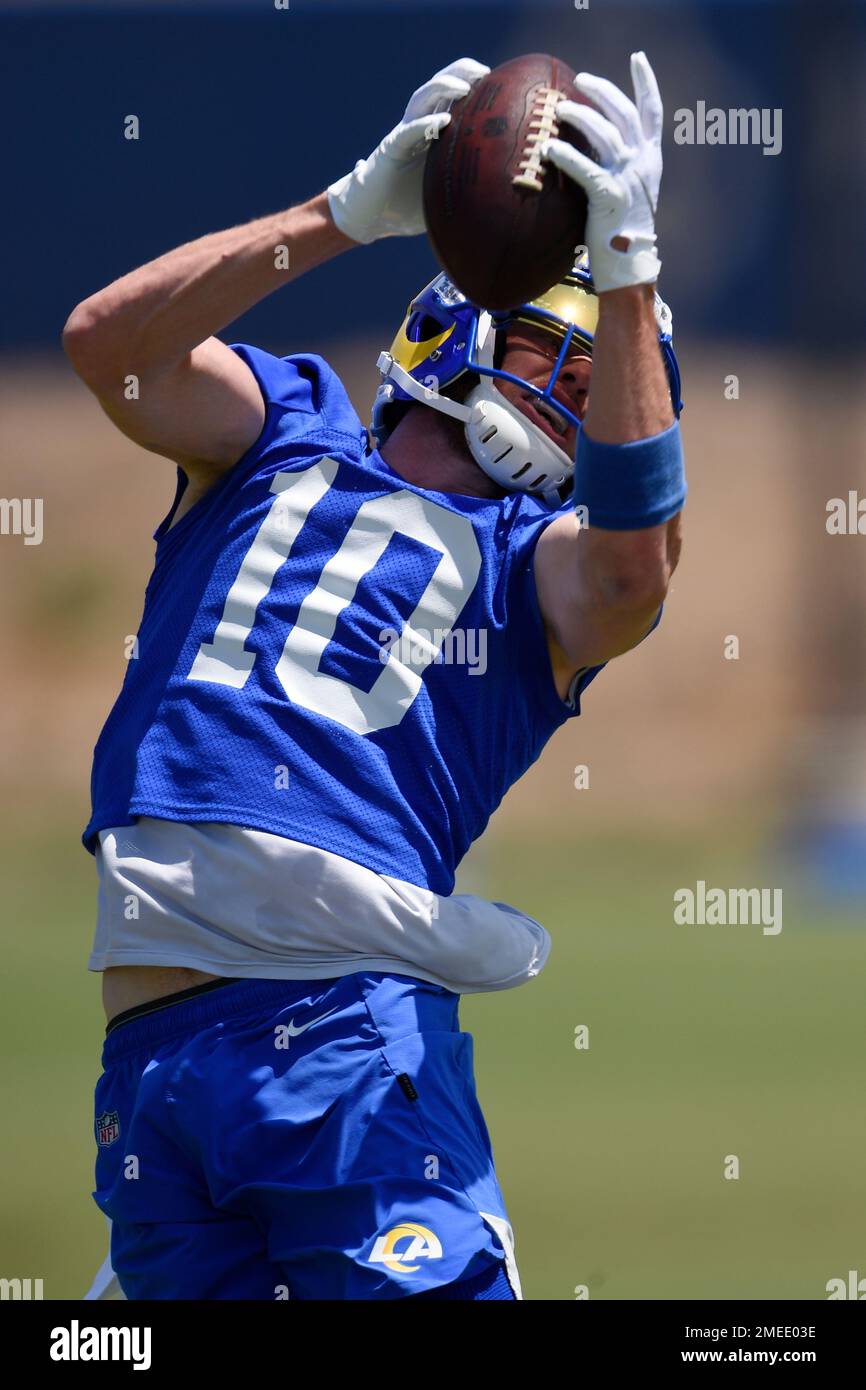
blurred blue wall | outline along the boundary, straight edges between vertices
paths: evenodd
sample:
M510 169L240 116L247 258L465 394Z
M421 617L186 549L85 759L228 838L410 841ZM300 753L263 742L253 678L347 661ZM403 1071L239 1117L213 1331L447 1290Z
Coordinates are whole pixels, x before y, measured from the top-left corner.
M864 8L841 0L778 4L741 0L645 0L640 5L594 0L581 12L568 0L448 0L292 0L289 12L274 10L273 0L196 3L51 4L33 0L26 6L0 6L3 123L6 136L3 296L0 349L56 347L65 315L81 297L174 244L307 198L352 166L396 122L411 91L440 65L466 52L493 65L522 51L546 50L628 86L628 52L644 46L657 70L666 107L666 164L659 229L663 260L662 291L674 307L678 331L811 347L819 334L832 352L862 341L866 312L864 277L847 267L864 227L863 178L852 132L863 124ZM408 297L435 269L425 241L389 241L325 267L257 307L232 333L287 351L315 345L319 338L373 329L386 340ZM783 153L769 158L756 147L679 147L672 142L673 112L701 100L718 105L783 108ZM125 141L122 120L131 112L141 120L141 140Z

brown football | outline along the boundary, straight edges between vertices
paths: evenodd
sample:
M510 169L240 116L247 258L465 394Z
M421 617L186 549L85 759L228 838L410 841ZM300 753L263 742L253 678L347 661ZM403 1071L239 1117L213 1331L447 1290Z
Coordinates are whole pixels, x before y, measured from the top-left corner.
M587 205L583 190L538 154L546 138L562 138L594 157L586 138L555 120L556 105L563 97L584 102L573 86L574 71L553 56L537 54L518 57L493 70L452 107L452 121L431 145L424 170L424 212L432 248L443 269L471 302L490 310L508 309L537 298L572 269L575 247L584 243Z

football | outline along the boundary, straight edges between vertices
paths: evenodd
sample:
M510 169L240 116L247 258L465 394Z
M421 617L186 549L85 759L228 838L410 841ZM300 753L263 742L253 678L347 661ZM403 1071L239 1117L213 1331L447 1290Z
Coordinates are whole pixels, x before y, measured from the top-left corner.
M587 103L573 87L574 72L556 57L536 53L519 57L496 68L452 107L452 121L431 145L424 169L424 212L431 245L439 263L460 290L476 305L491 310L504 310L531 301L561 279L573 267L575 247L584 243L587 204L583 190L539 155L547 138L564 138L589 155L595 154L586 139L568 126L560 126L555 115L557 103L565 97Z

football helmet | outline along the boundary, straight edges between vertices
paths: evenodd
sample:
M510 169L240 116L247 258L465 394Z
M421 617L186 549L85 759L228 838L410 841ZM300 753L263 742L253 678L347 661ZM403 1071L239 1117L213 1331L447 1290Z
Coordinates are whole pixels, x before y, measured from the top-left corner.
M505 490L554 495L573 475L575 461L501 392L495 383L502 380L512 382L579 430L581 420L553 394L563 362L576 345L591 356L599 306L585 254L568 276L537 299L516 309L492 314L469 301L444 273L438 274L412 301L389 351L379 354L378 367L382 378L373 405L371 432L377 447L385 442L401 412L396 408L414 400L463 422L469 449L478 465ZM501 369L506 329L521 321L549 331L560 347L544 389ZM672 315L656 292L655 305L660 344L667 370L675 415L681 412L679 367L672 347ZM461 403L446 393L467 372L479 378Z

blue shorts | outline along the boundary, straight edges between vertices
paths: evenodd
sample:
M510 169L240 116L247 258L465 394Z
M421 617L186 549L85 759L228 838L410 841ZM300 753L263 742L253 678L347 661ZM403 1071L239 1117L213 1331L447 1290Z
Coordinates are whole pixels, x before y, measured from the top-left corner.
M242 980L196 991L119 1023L108 1031L95 1098L97 1152L95 1201L112 1222L111 1260L123 1291L129 1299L398 1299L489 1275L519 1298L512 1243L485 1123L475 1094L471 1036L458 1030L458 996L437 985L400 975L357 973L319 981Z

